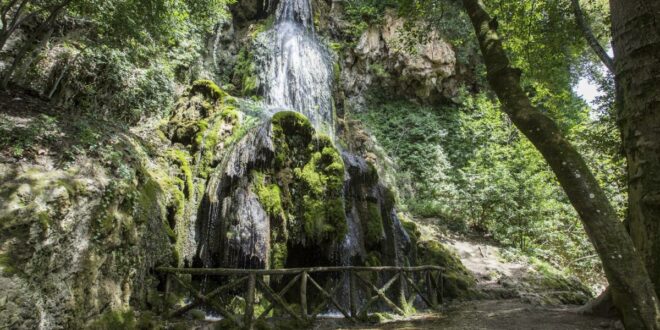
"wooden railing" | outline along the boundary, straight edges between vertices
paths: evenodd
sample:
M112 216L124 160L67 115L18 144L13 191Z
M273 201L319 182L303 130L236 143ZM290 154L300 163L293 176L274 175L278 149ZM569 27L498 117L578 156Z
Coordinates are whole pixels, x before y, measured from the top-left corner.
M429 308L436 309L443 299L442 267L434 266L421 266L417 267L321 267L266 270L262 269L188 268L158 268L157 271L167 275L167 292L172 280L191 294L192 302L167 313L170 318L180 316L196 308L204 306L215 311L239 327L250 329L254 327L255 322L266 319L275 306L281 308L282 312L299 321L312 321L329 308L335 308L347 319L354 321L366 317L379 301L390 311L403 315L418 297ZM242 315L237 315L218 302L217 297L230 292L244 292L245 306ZM205 292L183 279L181 275L192 275L203 276L207 279L222 279L223 284L211 289L207 287ZM299 311L294 311L283 297L299 282ZM255 300L257 292L261 292L270 305L259 315L255 315ZM268 282L273 276L287 276L292 277L277 293ZM339 303L335 295L342 285L348 284L348 307ZM309 283L323 296L314 307L308 296ZM313 277L320 274L334 274L335 280L328 280L325 288ZM384 284L378 288L375 279ZM389 290L396 287L398 291ZM210 283L215 281L204 281Z

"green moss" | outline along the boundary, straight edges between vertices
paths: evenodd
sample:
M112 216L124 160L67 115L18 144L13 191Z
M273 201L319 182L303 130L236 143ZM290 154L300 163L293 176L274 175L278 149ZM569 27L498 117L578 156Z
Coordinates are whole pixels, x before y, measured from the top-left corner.
M303 114L292 111L283 111L275 114L271 120L275 138L284 138L289 139L286 141L301 142L295 145L307 147L313 136L314 130L310 122ZM298 138L300 140L293 141L294 138Z
M6 254L0 254L0 268L2 268L2 272L4 275L11 276L18 273L19 272L17 268L13 258L10 255Z
M158 201L161 196L163 192L161 186L154 179L148 179L141 185L138 196L137 203L134 215L138 223L145 223L154 208L158 207Z
M416 224L412 221L408 219L404 216L399 216L402 225L406 231L411 240L414 246L415 245L416 245L420 237L421 237L421 233L418 228Z
M205 140L203 137L199 139L198 149L202 149L202 153L198 167L199 171L198 176L204 178L208 178L210 171L214 164L215 158L216 147L220 142L230 143L232 138L240 127L240 115L234 106L225 106L220 114L215 117L212 121L211 127L205 135ZM219 133L223 125L230 125L232 129L230 136L220 136Z
M201 149L204 142L205 135L209 125L207 120L200 120L197 124L198 129L196 134L194 144L195 150L199 150Z
M384 234L383 221L378 203L374 202L367 202L367 210L366 225L365 238L367 246L376 246L383 238Z
M193 83L191 89L191 93L196 94L194 93L200 94L214 101L222 101L225 96L228 94L225 92L212 81L208 80L198 80Z
M282 206L281 193L279 186L275 184L265 184L265 174L255 171L253 173L253 181L255 190L260 202L268 214L273 217L283 217L284 211Z
M222 118L226 120L235 124L239 121L240 117L238 110L233 106L226 106L223 110L221 114Z
M373 323L378 324L385 323L394 319L394 315L390 313L376 312L378 313L369 314L367 318L368 323Z
M137 324L136 319L133 311L127 310L129 311L112 311L104 313L101 317L88 326L89 329L100 330L131 329L137 329Z
M48 213L49 212L40 212L36 214L41 228L44 232L48 231L48 230L50 226L50 217Z
M285 189L279 192L284 205L291 205L295 218L291 225L290 231L299 242L307 240L319 242L329 239L333 240L343 236L347 229L343 196L344 170L344 163L338 151L334 147L330 138L324 135L314 135L314 129L308 119L300 113L285 110L274 115L271 122L274 140L276 147L274 161L274 165L279 182Z
M340 62L334 62L333 65L333 73L334 79L336 82L340 81L341 77L341 67L339 63Z
M372 251L367 254L367 256L365 260L365 266L372 267L377 267L382 266L381 255L378 251Z
M193 177L192 172L188 158L188 154L186 152L179 150L171 150L170 155L171 159L178 165L183 175L183 179L185 183L183 189L186 197L191 197L194 190Z
M238 53L236 65L234 69L234 82L240 82L241 88L241 94L244 96L254 95L261 85L257 73L257 67L254 61L254 57L251 52L248 51L244 48Z
M341 237L346 233L347 229L343 199L344 164L337 150L331 147L324 147L322 151L313 153L310 160L302 169L296 168L293 173L302 184L304 191L302 198L303 203L302 208L304 212L303 218L304 222L304 232L309 239L324 239L332 236Z
M369 65L369 70L377 77L385 79L390 77L389 73L383 65L378 63L371 63L373 64Z
M189 314L193 320L205 320L206 317L206 313L203 311L198 309L194 309L190 311Z
M436 265L444 267L443 280L444 296L452 298L463 297L469 295L471 289L475 284L475 280L470 273L461 262L459 257L454 253L446 248L439 241L421 241L417 243L418 263L425 265Z
M172 119L168 125L168 129L170 137L172 142L176 142L181 143L185 145L190 145L194 143L196 138L199 131L199 126L196 121L180 119Z
M278 269L285 268L288 255L288 251L286 243L281 242L273 244L272 248L271 259L271 269Z
M272 15L267 18L267 19L257 22L251 30L249 35L250 39L254 39L260 34L268 30L274 25L275 17Z

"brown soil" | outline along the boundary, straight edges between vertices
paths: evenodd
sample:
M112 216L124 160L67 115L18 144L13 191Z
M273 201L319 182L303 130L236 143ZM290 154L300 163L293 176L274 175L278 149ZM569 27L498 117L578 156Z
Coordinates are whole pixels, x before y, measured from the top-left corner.
M448 307L444 312L435 314L424 314L405 320L397 320L375 325L352 325L344 320L322 320L315 325L314 329L319 330L342 329L419 329L478 330L484 329L495 330L542 329L546 330L583 329L615 329L622 328L617 320L592 316L582 315L575 312L575 306L547 307L535 306L516 300L485 300L460 303Z

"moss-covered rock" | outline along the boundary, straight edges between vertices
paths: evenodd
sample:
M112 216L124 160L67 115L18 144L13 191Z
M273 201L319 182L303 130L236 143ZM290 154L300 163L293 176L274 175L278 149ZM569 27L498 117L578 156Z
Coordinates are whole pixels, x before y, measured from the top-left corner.
M261 85L261 83L257 73L257 67L252 53L246 48L241 49L237 57L236 65L234 69L233 78L234 85L240 86L241 94L243 96L250 96L254 95Z
M208 80L198 80L193 83L191 89L191 94L195 94L197 93L201 94L207 98L216 102L221 102L228 94L225 92L212 81Z
M413 254L417 264L424 265L436 265L444 268L443 275L443 296L449 298L466 298L474 295L474 289L476 282L473 276L462 263L459 257L452 251L445 247L440 241L422 239L419 230L414 222L405 220L401 222L412 241L415 248Z
M342 193L344 177L344 165L339 153L328 136L320 135L315 135L315 131L308 119L300 113L286 111L275 114L271 121L275 151L273 162L273 176L280 179L278 183L283 186L278 190L285 200L283 204L293 216L289 224L288 231L294 234L291 239L302 242L307 241L332 241L339 237L343 236L346 231L346 224Z

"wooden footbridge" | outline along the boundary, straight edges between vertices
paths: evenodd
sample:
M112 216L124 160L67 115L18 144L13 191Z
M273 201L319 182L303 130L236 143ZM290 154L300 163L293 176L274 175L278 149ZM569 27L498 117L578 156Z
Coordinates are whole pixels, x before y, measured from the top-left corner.
M166 295L173 283L190 292L192 301L171 311L166 311L169 317L181 316L196 308L205 308L215 311L238 327L252 329L257 321L268 319L273 309L277 307L288 316L298 321L311 322L324 312L333 309L342 314L344 318L355 322L366 317L370 312L387 310L404 316L408 307L420 300L429 308L436 309L443 300L443 268L436 266L420 266L418 267L322 267L266 270L262 269L188 268L158 268L157 270L167 276ZM218 301L218 296L237 294L244 299L245 305L242 315L230 310ZM183 278L190 275L203 276L205 283L215 283L216 287L202 290ZM262 299L266 299L268 305L259 315L255 315L255 302L259 292ZM284 298L293 296L290 292L297 285L299 292L296 302L299 306L292 307ZM348 285L348 295L340 304L336 295L339 289ZM274 289L271 284L274 278L286 278L289 282ZM322 286L319 282L321 277L325 278L326 285Z

